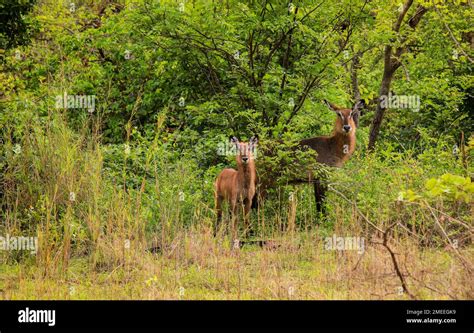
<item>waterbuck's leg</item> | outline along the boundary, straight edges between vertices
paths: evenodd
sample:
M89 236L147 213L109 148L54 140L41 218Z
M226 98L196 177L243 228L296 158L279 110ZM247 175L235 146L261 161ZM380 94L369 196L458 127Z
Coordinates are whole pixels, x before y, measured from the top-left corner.
M248 230L249 231L250 224L249 219L250 219L250 215L252 204L252 200L249 200L247 197L244 202L244 229L246 234Z
M230 230L232 245L233 243L237 237L237 229L238 209L238 205L237 198L231 200L230 206L231 212L231 217Z
M258 209L259 204L258 199L258 194L256 193L253 198L251 204L251 208L254 209Z
M253 209L257 209L258 210L267 194L267 190L265 188L261 187L259 187L256 191L253 197L252 202L251 208Z
M318 179L316 179L314 185L316 208L317 213L325 214L325 209L324 202L326 195L327 187L322 180Z
M222 219L222 205L223 197L216 195L215 199L215 203L217 215L216 225L215 223L214 227L214 236L216 236Z

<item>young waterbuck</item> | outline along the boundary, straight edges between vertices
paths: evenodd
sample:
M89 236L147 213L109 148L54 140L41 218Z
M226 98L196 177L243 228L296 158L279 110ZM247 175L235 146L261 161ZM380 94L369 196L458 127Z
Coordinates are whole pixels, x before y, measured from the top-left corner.
M231 214L231 225L233 234L236 230L236 221L239 204L243 204L244 208L244 217L245 231L249 226L249 215L251 206L256 190L256 170L254 158L254 151L258 142L258 138L254 135L248 143L241 142L235 137L230 138L230 142L235 148L236 154L237 170L228 168L223 170L216 179L215 186L215 203L217 214L217 222L214 230L216 234L222 217L222 207L223 201L228 201Z
M310 148L316 150L317 154L317 162L333 167L341 167L350 157L355 150L356 138L355 134L359 121L360 111L364 105L362 101L357 102L352 109L341 108L331 103L323 101L328 105L329 109L335 112L337 116L333 132L331 136L320 136L302 140L299 143L299 147L305 149ZM323 212L323 203L327 187L322 179L314 179L314 183L316 206L318 212Z

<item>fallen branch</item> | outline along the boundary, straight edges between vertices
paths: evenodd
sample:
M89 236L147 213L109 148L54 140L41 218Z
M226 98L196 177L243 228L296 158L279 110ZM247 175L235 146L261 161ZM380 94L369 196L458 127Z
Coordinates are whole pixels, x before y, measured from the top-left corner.
M387 249L390 254L394 268L401 282L404 292L408 294L410 298L415 299L414 295L409 292L408 287L404 277L399 268L398 262L397 262L395 254L388 244L388 236L391 230L394 226L398 224L398 222L397 222L395 223L394 223L386 229L383 235L383 246Z
M389 237L390 232L393 227L399 223L397 221L391 225L385 230L380 229L373 223L363 214L360 211L355 202L349 199L343 194L335 189L329 184L328 189L329 189L336 193L340 196L345 200L350 203L354 206L357 213L373 228L383 234L383 243L378 243L385 247L389 253L396 273L401 283L404 292L408 295L413 299L416 299L414 295L409 291L406 281L399 267L395 254L391 248L388 243Z

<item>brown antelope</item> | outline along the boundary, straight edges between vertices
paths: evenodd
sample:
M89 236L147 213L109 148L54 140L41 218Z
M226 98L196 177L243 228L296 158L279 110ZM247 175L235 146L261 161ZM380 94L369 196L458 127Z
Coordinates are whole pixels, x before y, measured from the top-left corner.
M241 142L235 137L230 138L231 144L235 146L236 152L237 170L228 168L223 170L216 179L215 186L215 203L217 214L217 223L215 229L215 234L222 218L222 205L223 201L227 201L231 212L232 228L232 232L235 232L238 204L241 203L244 205L244 216L245 230L249 225L249 215L252 203L256 190L256 170L254 158L254 150L258 142L258 138L254 136L250 139L249 143Z
M303 148L308 147L317 151L317 162L334 167L341 167L350 157L355 150L356 140L355 135L359 120L360 110L363 106L363 101L357 102L352 109L341 108L325 101L324 101L332 111L336 112L337 116L332 136L320 136L302 140L299 142L299 146ZM315 179L314 183L316 206L318 212L323 212L323 203L327 186L319 179Z

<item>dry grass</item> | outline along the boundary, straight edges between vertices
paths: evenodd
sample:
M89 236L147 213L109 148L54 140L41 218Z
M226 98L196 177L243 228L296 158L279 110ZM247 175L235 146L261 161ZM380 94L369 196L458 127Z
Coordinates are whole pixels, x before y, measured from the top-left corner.
M228 239L214 239L206 227L196 227L178 234L171 247L162 253L154 254L144 251L144 247L132 241L130 247L114 253L119 257L109 256L108 260L99 264L87 258L72 259L65 273L46 277L41 274L42 270L34 265L1 266L0 290L2 299L404 299L409 298L400 290L400 282L394 271L388 252L379 245L369 245L361 256L355 251L332 251L324 249L324 241L317 236L317 230L310 233L297 233L292 237L284 236L273 240L278 247L269 248L246 244L241 250L232 250ZM399 244L393 242L393 250L399 253L398 258L411 292L418 299L472 299L474 295L472 278L452 253L443 249L431 250L421 250L408 240L400 240ZM461 253L472 261L472 251L465 249ZM111 248L119 248L118 244L109 244Z

